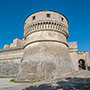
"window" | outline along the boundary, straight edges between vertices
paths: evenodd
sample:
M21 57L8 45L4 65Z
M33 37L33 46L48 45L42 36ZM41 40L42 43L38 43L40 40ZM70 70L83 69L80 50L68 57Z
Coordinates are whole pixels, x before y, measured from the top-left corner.
M64 19L62 16L61 18L62 22Z
M47 14L47 17L50 18L50 14Z
M32 20L35 20L35 16L34 17L33 15Z
M78 61L79 65L79 70L85 70L86 69L85 62L83 59L81 59Z

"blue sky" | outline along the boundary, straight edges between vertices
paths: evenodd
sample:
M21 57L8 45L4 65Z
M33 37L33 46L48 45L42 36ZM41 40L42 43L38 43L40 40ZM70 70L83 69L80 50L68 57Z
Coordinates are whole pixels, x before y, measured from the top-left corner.
M41 10L52 10L57 11L65 15L67 18L69 22L69 36L68 41L77 41L78 43L78 49L81 50L86 50L90 52L90 0L0 0L0 48L3 48L4 44L8 44L12 43L13 39L17 37L19 38L23 38L23 30L24 32L23 25L24 21L27 16L32 13Z

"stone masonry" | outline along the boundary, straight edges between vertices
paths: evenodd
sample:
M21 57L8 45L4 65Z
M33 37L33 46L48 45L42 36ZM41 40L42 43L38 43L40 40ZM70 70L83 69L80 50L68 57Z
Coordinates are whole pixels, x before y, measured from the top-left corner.
M74 70L73 65L71 61L70 55L69 54L67 40L66 42L68 35L68 22L66 18L62 15L59 13L51 11L39 11L41 12L37 12L31 15L25 20L24 25L24 37L26 41L24 48L23 60L21 64L21 80L40 80L53 79L61 77L64 73L66 73L70 72Z
M24 38L22 39L17 38L13 40L13 43L9 44L5 44L3 49L0 50L0 76L16 76L16 80L25 80L23 81L32 80L39 80L54 79L62 77L62 75L76 70L76 71L79 70L83 69L81 65L81 60L84 62L85 70L88 70L88 68L90 64L88 51L78 51L77 44L77 42L67 42L68 34L69 36L68 29L68 22L67 18L63 15L57 12L53 11L39 11L37 12L32 14L28 16L24 22Z

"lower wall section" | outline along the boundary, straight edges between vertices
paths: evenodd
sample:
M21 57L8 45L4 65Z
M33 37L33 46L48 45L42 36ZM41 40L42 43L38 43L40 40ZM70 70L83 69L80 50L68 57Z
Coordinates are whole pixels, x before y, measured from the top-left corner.
M75 70L80 70L81 68L79 67L79 64L81 67L84 67L82 65L84 65L87 71L88 70L88 67L89 65L88 64L89 64L89 54L88 51L72 51L72 52L69 52L72 62L75 69ZM80 62L79 62L82 59L84 62L82 62L83 64L80 64ZM82 68L82 69L84 69ZM85 65L84 64L85 64Z
M24 81L42 80L52 79L61 78L63 74L67 74L66 73L74 71L73 65L72 63L69 55L68 48L65 44L56 42L38 42L30 44L25 47L23 56L23 60L21 64L21 70L19 71L22 71L18 74L17 78L18 82L19 80Z
M0 63L0 76L16 76L16 74L17 74L19 70L20 62L21 59L16 59L12 60L1 60Z

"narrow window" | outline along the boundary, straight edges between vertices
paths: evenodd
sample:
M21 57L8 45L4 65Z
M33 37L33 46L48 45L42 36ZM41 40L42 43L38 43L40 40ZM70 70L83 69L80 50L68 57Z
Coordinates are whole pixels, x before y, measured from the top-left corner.
M50 14L47 14L47 17L50 18Z
M64 19L62 16L61 18L62 22Z
M35 16L34 17L33 15L32 20L35 20Z

